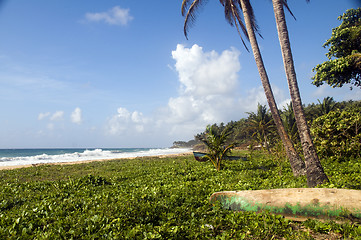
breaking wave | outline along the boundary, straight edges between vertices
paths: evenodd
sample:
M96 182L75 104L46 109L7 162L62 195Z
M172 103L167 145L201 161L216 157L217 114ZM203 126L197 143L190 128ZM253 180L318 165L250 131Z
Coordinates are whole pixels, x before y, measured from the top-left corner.
M192 151L191 149L179 148L148 149L147 149L97 149L86 149L81 151L75 150L70 151L66 149L61 150L57 149L51 149L43 150L43 153L39 154L32 155L29 148L27 155L23 153L21 154L18 152L21 150L13 150L13 154L7 154L8 156L0 156L0 166L10 166L23 165L40 164L49 163L72 162L90 160L112 159L123 158L128 158L148 156L155 156L177 154L183 153ZM36 150L39 152L41 150Z

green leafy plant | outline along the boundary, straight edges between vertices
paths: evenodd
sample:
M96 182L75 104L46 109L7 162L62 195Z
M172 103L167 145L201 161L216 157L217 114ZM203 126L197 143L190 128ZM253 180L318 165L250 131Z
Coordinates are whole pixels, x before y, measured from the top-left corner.
M213 125L207 127L205 134L198 137L198 139L204 143L207 147L208 152L205 157L210 161L211 161L217 171L221 170L221 165L222 161L231 153L231 149L234 147L235 143L227 144L228 137L233 133L233 127L226 127L222 130L221 130Z
M343 22L339 26L333 29L331 38L327 40L323 47L329 47L329 51L326 55L329 60L321 64L319 64L313 69L316 73L312 80L314 85L319 86L323 84L324 82L333 87L341 87L345 84L350 84L361 88L361 8L356 9L349 9L342 15L337 18Z
M270 147L269 146L272 140L275 136L275 126L272 117L269 113L266 106L264 105L258 104L257 111L256 113L252 112L248 112L249 116L248 118L249 124L249 128L253 133L252 137L254 137L259 144L268 151L270 151Z
M271 156L267 153L255 150L252 162L228 161L223 171L215 172L211 164L204 164L193 160L193 156L171 157L162 158L156 157L146 157L129 160L117 160L70 165L42 165L26 168L0 171L0 239L303 239L317 239L313 233L323 234L329 239L328 234L337 234L338 239L359 239L361 235L361 227L351 223L340 224L332 222L325 225L317 221L309 224L290 221L281 216L268 213L242 212L235 212L224 209L219 205L209 205L209 196L216 191L306 187L306 180L305 176L294 178L288 162L280 162L282 169L282 175L278 174L280 166L274 164ZM359 158L344 162L336 162L329 159L323 159L326 173L330 176L331 184L327 187L361 189L361 164Z
M321 157L331 157L340 160L347 160L350 158L361 157L361 114L360 116L361 108L359 107L355 107L353 108L348 108L342 111L332 111L314 120L311 127L311 131L314 137L316 148Z

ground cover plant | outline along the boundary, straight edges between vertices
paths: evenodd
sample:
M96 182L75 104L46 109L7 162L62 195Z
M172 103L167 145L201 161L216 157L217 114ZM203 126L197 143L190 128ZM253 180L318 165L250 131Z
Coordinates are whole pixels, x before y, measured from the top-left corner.
M167 158L148 157L130 160L119 160L71 165L40 165L28 168L0 171L0 239L283 239L309 239L326 237L330 239L361 239L361 226L351 222L339 224L332 221L324 222L309 220L303 223L294 222L277 215L267 213L235 212L223 209L217 205L211 206L208 201L211 194L215 191L307 187L306 177L293 177L292 172L286 161L276 160L270 155L255 150L249 162L239 161L226 161L222 170L217 172L211 164L197 162L190 156ZM323 164L331 182L323 187L331 187L361 189L361 165L358 158L347 162L333 162L324 160Z

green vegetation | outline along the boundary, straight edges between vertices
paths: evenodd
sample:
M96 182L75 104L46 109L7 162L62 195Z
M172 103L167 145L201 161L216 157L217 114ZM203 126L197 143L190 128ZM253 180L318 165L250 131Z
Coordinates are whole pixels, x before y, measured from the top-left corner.
M338 102L334 101L332 97L325 97L321 102L319 99L317 104L312 103L304 107L307 120L309 125L313 127L311 132L317 150L321 158L331 156L334 149L327 155L321 154L320 145L323 140L326 140L335 142L337 137L339 143L343 144L340 140L345 141L351 137L354 139L351 147L357 147L360 140L360 125L361 101L348 101ZM265 141L271 153L285 155L280 139L276 132L276 128L270 114L265 105L259 105L256 113L248 113L248 118L243 118L238 121L232 121L226 124L222 123L218 125L213 123L212 127L221 131L226 128L232 127L233 132L228 139L228 144L235 142L237 147L250 147L254 148L257 144L261 148L266 147ZM285 108L279 111L287 133L298 151L302 156L302 149L294 114L292 110L292 105L290 104ZM333 123L331 124L322 125L326 118ZM344 154L350 149L344 147L343 156L346 157ZM353 150L352 156L358 156L356 151ZM206 132L196 135L201 136ZM327 129L328 134L323 130ZM338 120L334 119L336 115ZM351 152L346 153L351 155Z
M319 64L313 69L316 73L312 80L314 85L319 86L323 84L324 82L333 87L341 87L345 84L350 84L361 88L361 12L361 8L350 9L337 19L343 22L337 27L333 29L331 38L327 40L323 47L329 47L329 51L326 55L329 60L321 64Z
M314 140L317 147L318 154L322 157L328 157L342 161L346 160L353 157L360 158L361 156L361 107L355 107L341 111L332 111L315 119L312 124L311 130L314 136Z
M230 156L231 151L234 146L234 143L230 144L227 144L227 138L231 135L233 131L231 125L225 128L220 131L220 129L213 125L214 126L207 126L207 130L206 130L205 134L200 135L196 138L204 143L207 147L208 152L204 157L211 161L217 171L219 171L222 166L222 162L226 157Z
M275 125L272 118L270 114L267 110L267 107L262 105L258 104L257 111L256 113L252 112L248 113L249 115L248 119L249 121L249 127L252 132L253 132L252 137L254 137L259 145L267 149L267 151L270 151L269 146L269 144L274 137L275 133Z
M192 156L169 158L142 158L131 160L119 160L71 165L40 165L28 168L0 171L0 239L282 239L311 239L320 236L333 236L339 238L361 239L361 226L351 223L320 222L312 220L302 223L294 222L266 212L258 214L253 212L235 212L223 209L217 205L211 206L208 201L211 194L216 191L306 187L306 177L293 177L289 164L285 161L262 151L255 151L250 161L224 161L223 170L218 172L209 164L205 164L195 161ZM326 187L361 189L361 168L360 159L353 159L347 162L340 162L329 160L323 160L326 174L330 177L330 182Z

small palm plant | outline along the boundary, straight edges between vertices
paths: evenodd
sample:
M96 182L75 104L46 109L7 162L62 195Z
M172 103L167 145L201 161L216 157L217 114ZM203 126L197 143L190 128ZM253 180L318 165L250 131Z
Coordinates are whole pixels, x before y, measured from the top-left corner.
M221 163L226 157L230 155L231 151L235 144L233 143L229 144L227 141L229 136L233 133L233 127L226 127L222 130L218 128L214 125L208 126L205 133L197 136L198 140L202 141L208 148L208 152L204 158L210 160L218 172L221 168Z

